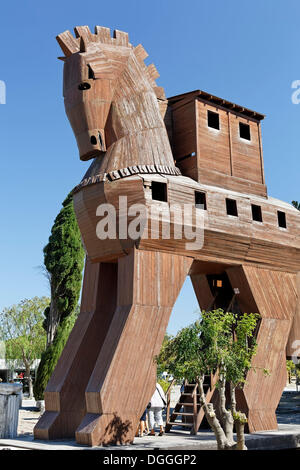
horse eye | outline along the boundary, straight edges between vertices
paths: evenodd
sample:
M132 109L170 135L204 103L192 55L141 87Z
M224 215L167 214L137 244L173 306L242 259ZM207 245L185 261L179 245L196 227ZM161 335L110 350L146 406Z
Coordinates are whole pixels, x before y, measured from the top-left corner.
M78 87L79 90L86 90L91 88L91 85L87 82L82 82Z

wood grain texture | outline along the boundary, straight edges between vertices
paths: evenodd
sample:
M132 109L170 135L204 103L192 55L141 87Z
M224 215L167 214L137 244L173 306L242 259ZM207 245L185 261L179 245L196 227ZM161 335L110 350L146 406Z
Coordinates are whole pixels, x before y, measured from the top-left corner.
M108 332L86 389L86 398L87 414L78 428L76 434L77 443L93 445L111 442L114 438L114 433L122 432L122 442L132 442L138 421L151 397L155 388L155 365L152 359L159 353L171 311L191 265L191 260L188 258L166 254L135 250L127 256L118 260L118 285L117 306Z
M296 290L296 276L293 274L261 269L251 266L244 266L237 268L230 268L226 271L229 277L232 287L237 287L240 291L238 301L243 311L248 312L258 313L261 317L257 338L257 352L252 362L254 369L249 371L246 378L246 383L239 395L238 400L239 407L248 414L248 425L250 432L272 429L277 429L275 412L285 385L287 376L285 362L286 358L285 351L298 301ZM264 368L269 371L268 377L263 374Z
M115 308L116 298L117 264L92 264L87 259L85 270L80 314L71 333L61 356L47 386L45 393L45 405L46 411L42 416L34 429L34 437L40 439L57 439L74 437L75 431L86 413L85 390L100 350L105 339Z
M293 357L300 357L300 342L299 344L300 338L300 273L296 274L296 279L295 283L297 299L296 310L292 324L288 341L286 349L286 355L289 359Z
M208 310L210 309L214 299L214 297L211 292L207 279L207 276L204 274L192 274L191 277L192 284L197 298L200 309L201 310Z
M187 255L199 260L234 265L247 264L290 272L298 272L300 265L300 241L298 236L300 224L300 213L293 207L271 198L266 199L235 192L194 182L187 177L179 176L138 174L114 181L107 181L84 187L74 195L74 207L85 245L93 262L114 259L124 254L136 244L142 249L172 252L183 256ZM116 234L116 239L99 240L96 231L97 223L102 219L95 213L100 203L110 203L116 208L117 226L119 222L119 196L127 197L127 207L137 203L146 205L147 212L145 229L137 241L121 239ZM188 240L184 234L184 226L179 226L176 218L176 214L182 218L184 204L191 204L193 216L191 226L195 233L197 226L196 214L203 216L204 232L204 246L199 250L186 247ZM151 236L151 227L162 218L160 214L155 215L152 209L165 209L169 215L170 225L170 237L167 241L162 235L162 226L159 221L156 239ZM151 191L152 181L167 183L168 203L163 203L152 200ZM195 190L206 193L207 210L195 209ZM228 216L226 212L226 197L237 201L238 217ZM251 204L260 205L262 213L263 223L252 221ZM287 229L282 229L278 226L277 213L278 209L286 213ZM182 239L175 238L174 233L177 226L182 234ZM177 205L175 212L170 207ZM98 171L95 164L94 172ZM132 219L128 218L128 225Z
M168 102L172 111L173 133L171 137L173 154L178 166L184 175L202 183L221 187L264 197L267 195L264 179L260 121L236 112L234 108L224 107L224 105L207 101L200 95L195 95L188 98L184 96L176 102L175 97ZM207 116L209 111L219 114L219 129L209 127ZM240 137L239 126L240 122L249 126L251 139L249 141Z

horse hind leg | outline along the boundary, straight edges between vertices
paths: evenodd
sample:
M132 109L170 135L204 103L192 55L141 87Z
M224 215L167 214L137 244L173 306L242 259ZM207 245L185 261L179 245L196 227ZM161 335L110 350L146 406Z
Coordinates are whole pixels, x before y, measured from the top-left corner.
M242 311L247 312L259 313L261 318L258 326L257 339L257 351L252 361L252 369L248 372L243 389L238 391L237 401L240 410L246 412L248 419L248 430L252 432L277 429L276 410L286 383L287 376L286 365L286 348L294 316L296 312L298 304L295 274L248 266L228 268L227 273L233 288L238 288L240 293L237 298ZM262 372L265 368L270 372L267 376Z
M296 287L297 303L296 310L289 336L286 352L286 357L290 359L294 357L296 358L300 358L300 272L296 276Z

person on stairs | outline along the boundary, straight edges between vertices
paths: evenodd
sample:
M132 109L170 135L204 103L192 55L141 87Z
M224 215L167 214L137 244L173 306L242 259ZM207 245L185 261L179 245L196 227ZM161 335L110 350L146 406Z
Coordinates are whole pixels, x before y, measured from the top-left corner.
M150 436L155 436L155 422L160 428L159 436L163 436L164 432L162 413L164 407L166 406L167 402L164 392L160 384L156 383L156 388L154 393L150 401L149 416L149 420Z

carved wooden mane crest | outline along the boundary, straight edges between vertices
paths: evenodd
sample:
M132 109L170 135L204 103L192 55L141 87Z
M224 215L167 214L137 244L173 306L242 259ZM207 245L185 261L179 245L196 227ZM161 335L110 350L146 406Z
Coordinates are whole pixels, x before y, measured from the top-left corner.
M112 38L110 28L95 26L95 34L91 32L88 26L78 26L74 28L75 38L68 30L58 35L56 38L65 56L58 58L64 61L70 56L79 52L87 54L87 62L93 73L95 79L99 78L103 78L102 63L105 61L107 68L107 76L114 73L120 74L120 62L111 60L105 52L112 53L114 48L118 48L118 59L125 62L131 52L133 53L138 61L142 70L160 99L164 97L163 88L157 86L156 80L159 76L156 66L153 63L147 66L144 61L149 56L141 44L135 47L129 43L129 38L128 33L117 30L114 30Z

